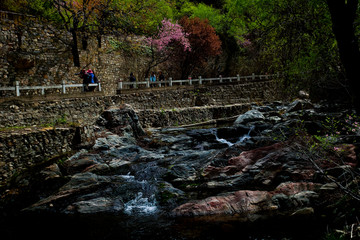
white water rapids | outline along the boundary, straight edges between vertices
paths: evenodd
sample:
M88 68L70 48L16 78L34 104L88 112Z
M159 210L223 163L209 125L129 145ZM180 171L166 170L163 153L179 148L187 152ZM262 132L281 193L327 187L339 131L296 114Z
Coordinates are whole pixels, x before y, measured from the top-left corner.
M142 191L138 192L134 199L133 199L129 201L124 204L124 212L129 215L131 215L135 213L140 214L146 214L144 215L155 213L157 210L157 204L156 199L154 194L148 197L145 197L143 191L146 192L147 187L150 183L146 180L139 181L135 179L135 177L129 174L127 175L122 175L123 178L130 182L135 182L141 185L141 187Z
M221 138L219 138L217 134L217 130L215 129L214 129L213 133L215 136L217 141L221 143L227 144L230 147L236 144L241 143L242 143L246 140L247 140L251 138L250 134L251 132L254 128L254 126L250 126L252 127L250 128L248 133L240 137L238 141L234 143L231 142L225 139Z

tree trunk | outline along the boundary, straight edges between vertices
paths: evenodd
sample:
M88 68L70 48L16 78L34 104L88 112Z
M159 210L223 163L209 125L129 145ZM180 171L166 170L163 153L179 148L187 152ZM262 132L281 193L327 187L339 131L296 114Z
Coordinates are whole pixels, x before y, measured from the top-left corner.
M102 46L102 38L100 33L98 36L97 34L97 42L98 48L101 48Z
M80 67L80 60L78 48L77 38L77 34L75 30L73 30L75 29L71 30L72 38L74 39L72 39L73 41L71 45L71 49L73 57L74 66L76 67Z
M360 74L358 71L360 68L360 53L357 39L355 35L354 21L355 21L357 6L358 8L358 0L327 0L327 2L331 16L332 24L333 31L337 41L341 61L345 70L347 80L348 80L352 96L352 100L357 112L360 113L360 80L358 76Z
M82 48L85 52L87 50L88 44L88 38L89 38L85 33L82 37L81 41L82 43Z

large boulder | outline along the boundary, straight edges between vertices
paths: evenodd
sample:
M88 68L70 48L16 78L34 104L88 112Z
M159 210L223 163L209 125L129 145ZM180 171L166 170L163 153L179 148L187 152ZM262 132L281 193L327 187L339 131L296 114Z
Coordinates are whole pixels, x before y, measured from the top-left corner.
M126 132L132 134L136 138L146 135L139 121L139 119L133 108L129 104L124 104L116 107L111 107L103 112L97 121L97 125L105 127L116 134L122 135Z
M239 116L234 123L235 127L237 125L246 124L250 122L254 122L258 121L265 120L265 118L263 114L260 111L256 110L251 110L247 112L246 113Z
M287 112L293 112L303 110L309 109L313 109L314 107L314 106L311 102L307 100L302 100L298 99L296 100L290 104L287 110Z
M110 213L116 213L122 211L124 208L124 204L120 198L118 199L108 198L102 197L98 197L98 198L87 200L77 202L73 204L74 208L76 208L78 213L86 214L103 213L103 212Z
M242 190L222 195L209 197L202 200L198 200L186 203L178 207L173 210L174 215L179 216L198 216L229 215L236 215L243 221L253 221L259 219L269 218L270 216L286 214L290 216L299 215L312 215L314 212L310 206L320 196L314 191L321 187L319 184L300 182L295 183L283 183L273 191L260 191Z
M282 143L278 143L273 145L254 149L248 151L244 151L238 156L231 157L228 161L226 166L222 167L217 167L210 165L205 168L202 175L204 177L207 179L215 178L221 176L225 176L238 175L242 173L241 170L248 166L255 164L258 160L283 147Z
M266 209L276 208L276 206L270 205L271 196L268 192L264 191L258 191L242 190L234 193L223 195L225 196L215 196L207 198L203 200L195 201L184 204L174 209L173 213L178 216L194 216L217 215L228 215L241 214L245 216L257 213Z

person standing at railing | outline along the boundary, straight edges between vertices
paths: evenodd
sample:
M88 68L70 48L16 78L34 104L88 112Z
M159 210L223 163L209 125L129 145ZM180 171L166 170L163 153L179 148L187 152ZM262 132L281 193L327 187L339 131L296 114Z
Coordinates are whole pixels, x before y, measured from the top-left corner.
M93 84L98 83L97 77L96 77L94 73L90 68L87 72L87 83L89 84ZM96 86L89 86L88 89L93 92L95 90Z
M136 82L136 79L133 73L131 71L130 75L129 80L131 82ZM130 87L131 89L134 88L134 84L130 84Z
M156 78L155 72L152 72L150 76L150 86L153 87L155 86Z
M83 87L83 91L85 92L89 91L88 86L88 82L87 73L85 69L86 68L84 68L80 71L81 72L74 75L79 75L79 76L83 81L82 80Z
M159 80L160 82L165 81L165 77L161 71L159 73ZM165 87L165 84L164 85Z

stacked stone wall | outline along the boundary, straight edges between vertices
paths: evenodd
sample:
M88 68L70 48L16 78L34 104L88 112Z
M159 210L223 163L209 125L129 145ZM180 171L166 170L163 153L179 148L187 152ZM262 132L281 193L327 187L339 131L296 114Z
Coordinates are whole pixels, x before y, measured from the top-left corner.
M39 129L27 128L15 131L14 130L0 131L0 183L8 179L16 173L18 173L28 168L42 163L45 161L61 155L76 149L79 144L92 144L94 139L94 132L92 127L68 127L64 128L54 127L49 128L41 128Z
M157 118L151 118L150 113L157 114L166 110L170 110L176 116L175 112L180 112L180 109L196 107L195 109L206 106L219 106L239 104L247 104L251 102L273 101L278 99L276 92L276 81L264 81L242 84L215 85L211 86L176 88L164 88L156 90L137 90L112 96L101 96L83 95L79 93L77 97L69 98L62 98L51 100L42 99L41 97L36 100L30 100L24 97L7 99L2 99L0 106L0 128L5 128L19 126L42 126L51 125L60 121L64 121L78 125L94 125L97 118L104 110L110 106L125 103L129 104L138 112L144 111L143 116L140 120L147 127L155 125L159 126L158 120L148 120ZM185 122L176 119L167 122L178 122L178 124L187 124L198 121L196 114ZM213 114L206 118L219 118ZM240 114L236 110L233 115ZM187 111L181 111L183 116ZM205 121L205 117L200 119ZM161 121L164 123L168 121Z
M79 35L79 48L81 67L74 67L73 59L69 45L71 41L71 36L66 32L56 29L50 25L40 22L35 18L28 17L15 21L5 17L0 19L0 65L0 87L14 86L17 80L21 86L48 86L60 84L63 80L68 84L78 84L83 82L78 75L82 67L93 69L101 82L104 94L111 95L116 93L117 84L120 78L127 78L132 71L138 79L143 79L146 65L146 56L133 56L114 49L111 44L111 39L115 39L115 37L109 36L102 36L102 41L101 48L98 47L97 39L93 37L88 38L88 46L86 50L82 50L81 39ZM25 90L20 94L25 95L36 95L40 92L32 90L30 91ZM0 96L14 96L14 91L0 91ZM81 88L68 89L69 93L81 92ZM46 94L58 93L62 90L46 90ZM126 41L140 41L139 37L126 38ZM119 41L124 41L124 37L116 39ZM62 42L58 36L61 36Z

